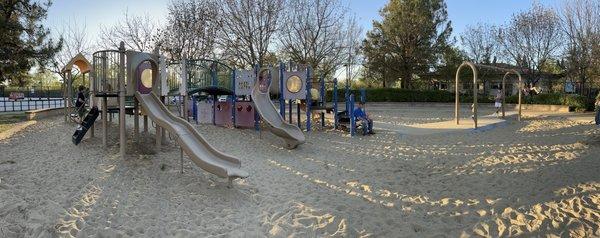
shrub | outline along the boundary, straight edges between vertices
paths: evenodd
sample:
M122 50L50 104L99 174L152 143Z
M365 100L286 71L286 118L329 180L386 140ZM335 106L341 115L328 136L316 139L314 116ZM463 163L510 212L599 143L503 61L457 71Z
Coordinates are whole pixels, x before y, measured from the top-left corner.
M584 97L579 95L572 94L550 93L542 94L526 96L522 96L522 103L527 104L537 104L560 105L565 105L576 111L582 111L589 110L593 107L593 103L588 100ZM506 102L514 104L518 103L518 95L514 95L506 98Z

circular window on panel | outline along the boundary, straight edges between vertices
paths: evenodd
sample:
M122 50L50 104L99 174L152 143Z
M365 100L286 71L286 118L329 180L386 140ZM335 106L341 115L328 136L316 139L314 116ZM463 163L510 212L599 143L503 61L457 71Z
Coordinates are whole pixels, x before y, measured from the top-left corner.
M287 79L286 84L287 90L292 93L299 93L302 88L302 82L301 78L295 75L294 75L292 76L291 76Z
M152 74L152 69L146 68L148 69L144 69L141 74L141 82L144 87L148 88L152 88L153 75Z

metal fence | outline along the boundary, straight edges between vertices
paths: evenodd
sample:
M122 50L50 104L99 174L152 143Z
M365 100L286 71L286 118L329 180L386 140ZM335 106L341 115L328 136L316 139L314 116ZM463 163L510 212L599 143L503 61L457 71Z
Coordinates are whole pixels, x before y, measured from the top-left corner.
M59 108L64 106L64 100L61 98L27 98L16 100L12 100L7 97L0 97L0 112L15 112L33 110L51 108Z
M62 89L59 87L36 86L22 87L6 87L0 84L0 97L9 97L11 93L18 92L16 93L21 93L27 98L62 98L63 94Z

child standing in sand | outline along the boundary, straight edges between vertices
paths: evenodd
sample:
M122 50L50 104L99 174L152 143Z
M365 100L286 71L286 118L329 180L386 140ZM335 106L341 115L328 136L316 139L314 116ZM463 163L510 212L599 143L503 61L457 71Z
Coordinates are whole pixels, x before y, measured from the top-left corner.
M475 123L475 105L473 104L471 104L471 118Z
M495 106L496 110L495 115L498 117L502 106L503 96L502 90L498 90L498 91L495 98Z
M353 113L357 124L358 124L362 125L363 133L363 135L372 134L374 134L373 127L373 121L369 116L364 110L363 108L364 106L364 102L360 102L357 104L358 106L354 111Z
M596 125L600 125L600 93L596 96L595 107L595 123Z

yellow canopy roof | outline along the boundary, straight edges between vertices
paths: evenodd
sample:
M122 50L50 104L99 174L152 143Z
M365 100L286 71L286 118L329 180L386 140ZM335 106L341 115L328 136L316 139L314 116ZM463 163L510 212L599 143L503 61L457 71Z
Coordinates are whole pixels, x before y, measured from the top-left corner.
M80 53L79 53L69 61L69 62L62 70L63 73L72 70L73 65L76 65L79 69L81 73L87 73L91 71L92 67L89 61Z

